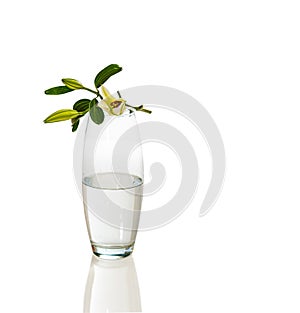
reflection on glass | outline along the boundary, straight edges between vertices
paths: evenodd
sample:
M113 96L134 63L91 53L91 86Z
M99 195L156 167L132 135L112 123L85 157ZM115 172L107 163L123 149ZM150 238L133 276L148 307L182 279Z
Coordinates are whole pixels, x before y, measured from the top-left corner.
M84 312L88 313L105 312L141 312L141 305L138 281L133 258L129 256L123 259L113 260L105 260L97 258L93 254L85 291L84 304Z

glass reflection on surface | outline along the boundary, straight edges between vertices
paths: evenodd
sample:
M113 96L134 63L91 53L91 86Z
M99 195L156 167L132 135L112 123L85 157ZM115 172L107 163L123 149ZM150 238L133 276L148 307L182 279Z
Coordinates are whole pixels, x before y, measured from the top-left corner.
M107 260L99 259L93 255L92 258L89 273L85 290L84 303L84 312L90 313L101 312L141 312L141 305L139 288L137 276L134 263L132 256L117 260Z

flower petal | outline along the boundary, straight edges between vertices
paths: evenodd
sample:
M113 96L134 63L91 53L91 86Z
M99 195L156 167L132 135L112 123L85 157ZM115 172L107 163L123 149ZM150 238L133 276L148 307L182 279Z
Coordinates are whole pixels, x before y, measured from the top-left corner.
M115 99L110 93L107 88L105 88L102 84L101 89L104 96L104 101L108 103L111 102L113 102Z
M107 103L103 100L101 101L100 101L98 105L101 107L99 108L101 108L110 115L113 115L113 113L111 109Z

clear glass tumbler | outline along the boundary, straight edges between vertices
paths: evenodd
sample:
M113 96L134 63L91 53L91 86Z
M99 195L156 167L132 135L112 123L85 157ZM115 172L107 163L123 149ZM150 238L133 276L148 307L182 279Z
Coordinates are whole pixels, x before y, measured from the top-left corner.
M143 188L143 158L139 132L134 112L127 110L120 116L106 115L103 123L99 125L95 124L89 117L86 128L84 141L82 187L86 222L93 253L100 258L113 259L125 257L132 253L137 233L141 209Z

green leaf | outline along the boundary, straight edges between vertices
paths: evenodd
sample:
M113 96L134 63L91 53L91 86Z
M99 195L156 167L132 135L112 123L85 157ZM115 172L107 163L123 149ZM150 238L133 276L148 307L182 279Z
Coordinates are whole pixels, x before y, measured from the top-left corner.
M80 82L74 79L68 78L63 78L62 81L67 87L74 90L77 89L83 89L84 87Z
M81 112L85 111L89 109L89 107L91 100L87 99L82 99L78 100L73 106L73 109L78 111Z
M122 71L122 67L116 64L110 64L110 65L101 70L96 76L94 82L96 88L98 88L106 82L110 77L119 72Z
M90 103L90 114L92 121L99 125L100 124L103 122L104 118L104 114L102 109L98 106L97 105L98 101L95 99L93 99Z
M75 132L77 129L79 125L80 119L80 117L72 119L72 132Z
M63 121L78 117L80 114L78 111L74 110L67 109L63 109L55 112L48 116L44 121L44 123L50 123Z
M73 91L73 89L68 88L70 87L64 86L59 86L55 87L45 90L45 94L50 95L57 95L67 93Z

